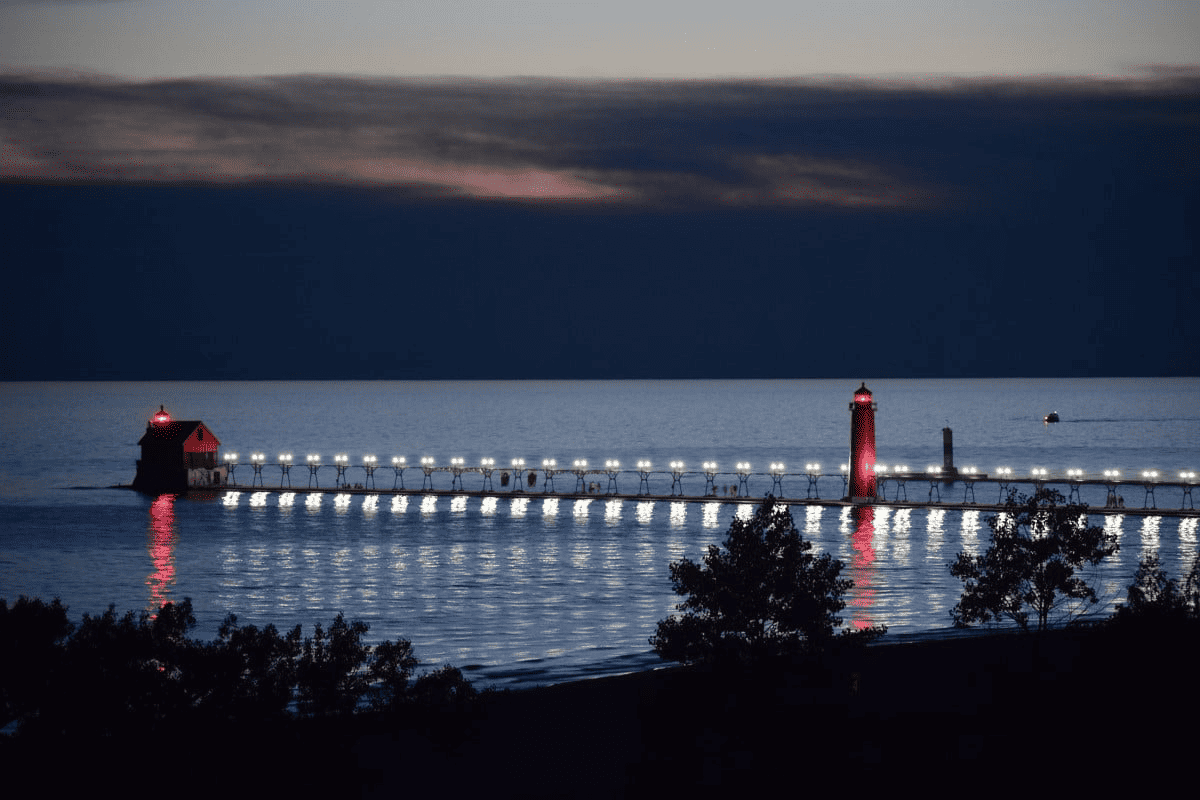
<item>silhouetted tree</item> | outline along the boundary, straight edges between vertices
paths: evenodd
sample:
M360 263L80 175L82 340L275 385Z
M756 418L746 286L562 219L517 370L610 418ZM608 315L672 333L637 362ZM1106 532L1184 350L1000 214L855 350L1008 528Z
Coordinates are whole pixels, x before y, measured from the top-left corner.
M1127 601L1117 608L1136 614L1154 613L1170 616L1183 615L1187 614L1187 604L1177 580L1168 577L1165 571L1161 567L1158 554L1149 554L1142 558L1134 577L1134 582L1127 588Z
M296 670L297 699L301 713L320 716L338 713L345 714L353 713L369 685L368 677L362 669L369 655L369 646L362 644L362 637L370 629L366 623L358 620L347 623L343 614L339 613L327 632L318 622L313 636L305 639Z
M370 700L372 708L379 710L395 710L407 699L409 688L409 680L419 661L413 654L412 644L407 640L401 639L394 642L389 640L381 643L372 648L370 656L370 664L368 672L371 684Z
M457 668L447 664L442 667L422 675L415 682L410 693L410 699L419 704L444 708L457 708L469 703L478 696L478 692Z
M1200 619L1200 552L1198 552L1193 560L1192 566L1185 580L1183 592L1185 602L1193 617Z
M54 678L62 670L65 641L75 628L67 616L67 609L57 597L49 603L21 595L11 607L0 597L0 728L37 711L53 689Z
M1025 631L1029 628L1031 612L1039 632L1047 628L1052 614L1077 601L1097 602L1096 590L1075 573L1086 564L1093 566L1119 549L1116 539L1099 527L1086 525L1086 506L1066 503L1063 495L1055 490L1043 489L1030 496L1014 492L1009 495L1003 512L987 519L992 535L991 547L979 557L961 553L949 565L951 574L963 581L965 591L951 612L955 625L960 627L1009 619Z
M218 629L218 638L209 644L208 691L204 705L221 716L237 718L262 718L283 714L291 701L296 680L297 661L301 651L301 626L297 625L285 635L280 635L274 625L269 624L261 629L255 626L239 627L236 615L229 614Z
M1141 559L1132 584L1128 587L1126 602L1118 606L1114 614L1114 622L1136 622L1140 624L1178 624L1199 617L1195 586L1200 565L1200 554L1195 560L1183 587L1179 585L1178 580L1168 577L1156 554L1149 554Z
M112 605L102 615L85 615L79 627L72 625L60 600L49 604L21 597L12 607L0 600L0 723L18 722L19 735L29 738L59 737L89 739L204 730L202 723L223 725L233 721L260 721L285 717L293 701L302 716L351 715L368 692L374 710L395 710L412 705L461 707L477 693L460 671L448 665L409 683L418 663L409 640L386 641L372 647L361 641L369 625L338 616L327 629L318 624L312 637L304 639L299 624L283 636L273 627L239 626L236 615L227 615L214 642L203 643L188 637L196 622L190 599L164 605L157 613L129 612L120 617Z
M660 621L650 643L662 658L683 662L759 659L802 648L816 649L831 639L841 620L837 615L845 606L842 596L854 583L840 576L844 564L827 554L811 555L812 544L804 539L795 526L788 507L768 495L750 520L733 519L722 548L710 545L701 565L684 558L669 565L674 592L687 598L675 607L681 613Z
M154 616L145 611L117 616L114 605L99 616L86 615L66 644L61 669L54 677L55 689L44 701L31 725L41 733L104 736L136 730L152 732L168 721L179 721L196 707L202 682L197 679L203 672L203 646L186 636L195 623L189 598L177 603L167 603Z

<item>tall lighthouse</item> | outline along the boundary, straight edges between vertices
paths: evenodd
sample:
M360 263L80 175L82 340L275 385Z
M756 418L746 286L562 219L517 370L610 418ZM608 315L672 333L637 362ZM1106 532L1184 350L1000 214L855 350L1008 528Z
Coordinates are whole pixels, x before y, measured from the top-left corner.
M851 413L849 477L849 498L851 502L868 502L876 498L876 482L874 468L876 461L874 417L877 406L872 397L872 392L863 384L855 391L853 401L848 405Z

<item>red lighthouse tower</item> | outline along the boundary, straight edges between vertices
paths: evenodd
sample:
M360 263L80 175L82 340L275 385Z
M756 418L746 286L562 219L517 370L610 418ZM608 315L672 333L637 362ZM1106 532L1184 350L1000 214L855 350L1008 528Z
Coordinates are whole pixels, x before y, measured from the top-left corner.
M849 474L849 498L851 502L868 502L876 498L876 482L874 468L876 457L874 417L877 406L865 382L855 391L853 401L848 405L851 412L851 424Z

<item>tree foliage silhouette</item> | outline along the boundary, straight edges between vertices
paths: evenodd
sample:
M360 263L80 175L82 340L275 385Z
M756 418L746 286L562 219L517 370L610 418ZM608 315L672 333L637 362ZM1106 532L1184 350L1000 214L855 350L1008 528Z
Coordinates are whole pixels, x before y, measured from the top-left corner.
M368 678L362 669L370 654L370 648L361 641L370 628L367 624L357 620L348 623L340 612L327 631L317 623L313 636L305 639L297 667L297 686L299 707L303 713L319 716L353 712L370 685Z
M957 627L1010 619L1023 630L1029 630L1031 617L1038 631L1045 630L1056 613L1075 608L1081 603L1097 603L1095 589L1076 573L1085 565L1095 565L1118 550L1116 539L1099 527L1086 525L1086 506L1066 503L1062 494L1052 489L1042 489L1029 496L1012 492L1006 501L1004 511L986 519L993 535L991 545L984 554L976 556L961 552L949 566L951 574L963 581L964 589L960 600L950 612Z
M1191 569L1182 586L1177 579L1170 578L1160 564L1159 557L1154 553L1141 558L1132 584L1128 587L1126 601L1117 607L1112 620L1117 623L1135 622L1140 625L1159 625L1168 626L1200 620L1200 553L1195 557Z
M414 655L411 643L406 640L399 640L395 642L387 641L373 647L369 669L369 674L373 689L370 698L371 706L377 710L394 710L403 704L409 697L409 681L419 662Z
M62 670L63 643L76 627L68 620L66 607L57 598L50 603L21 595L10 608L5 599L0 598L0 642L3 654L0 658L0 727L35 711L53 684L53 676Z
M416 681L411 690L411 701L421 705L453 709L469 704L478 696L478 692L456 667L446 664L439 668L421 675Z
M189 598L176 603L167 603L155 613L130 611L119 617L113 605L100 615L84 614L80 625L65 644L60 670L53 676L54 688L42 698L37 712L21 721L45 734L73 733L77 735L108 736L138 730L155 730L193 713L205 694L204 646L187 635L196 622Z
M837 615L844 607L843 594L853 586L852 580L840 577L844 564L827 554L812 555L812 546L797 530L787 506L768 496L750 519L733 519L722 547L710 546L700 565L685 558L669 565L674 592L687 598L675 607L681 613L660 621L650 643L662 658L688 663L727 660L752 661L802 649L818 649L830 640L841 621Z
M236 615L227 615L214 641L205 643L188 636L196 624L190 599L166 604L155 613L144 611L118 615L113 605L100 615L85 615L78 628L69 621L65 605L20 597L12 606L0 599L0 727L16 722L18 735L27 738L106 738L200 731L204 725L286 720L294 709L301 716L348 716L367 709L391 713L418 706L460 709L470 705L477 693L460 671L448 665L410 681L419 663L408 640L385 641L373 646L362 641L370 626L338 615L328 628L317 624L312 637L303 638L301 625L282 635L273 627L239 626Z
M270 624L261 629L255 626L239 626L236 615L228 614L218 631L218 638L209 646L212 705L222 710L224 716L235 718L244 717L265 718L284 714L292 698L292 688L296 682L296 663L301 651L301 626L297 625L285 635L280 635L275 626Z

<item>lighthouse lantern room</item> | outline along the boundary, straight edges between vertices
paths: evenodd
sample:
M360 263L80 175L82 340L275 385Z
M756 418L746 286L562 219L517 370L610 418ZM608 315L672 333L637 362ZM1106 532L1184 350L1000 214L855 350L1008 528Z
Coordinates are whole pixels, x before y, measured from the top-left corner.
M149 493L182 492L190 488L222 486L227 480L228 467L219 463L218 450L221 443L202 421L173 420L162 405L147 423L146 431L138 443L141 448L141 457L137 462L137 471L133 486L137 490Z

